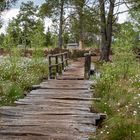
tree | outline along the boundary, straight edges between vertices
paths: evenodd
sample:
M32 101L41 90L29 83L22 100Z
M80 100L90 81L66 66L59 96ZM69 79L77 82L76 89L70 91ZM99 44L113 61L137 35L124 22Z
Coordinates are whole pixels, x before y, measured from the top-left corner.
M136 0L133 0L131 6L132 4L130 11L129 10L131 24L133 25L133 29L135 34L134 43L134 49L135 51L139 51L140 53L140 7L139 9L140 5L140 1Z
M140 7L139 9L140 5L140 1L136 0L134 0L131 5L133 6L130 8L129 14L131 19L131 23L132 21L135 25L135 26L139 27L138 26L140 27Z
M5 9L9 9L10 8L12 4L13 4L18 0L1 0L0 3L0 15L2 11L3 12Z
M79 42L80 48L82 48L87 45L93 46L93 44L97 44L97 36L99 36L99 16L97 15L97 11L98 12L96 8L88 7L87 3L85 3L82 14L83 14L83 19L82 17L83 22L81 27L81 21L80 23L79 17L76 12L70 16L69 22L70 24L70 29L69 29L72 35L70 35L74 37L76 42L80 41Z
M7 36L9 36L9 41L11 41L7 44L10 44L12 46L16 46L20 43L19 42L21 43L21 37L20 33L21 35L21 30L18 25L16 21L16 20L13 19L13 20L9 22L9 24L7 28Z
M5 9L9 9L10 8L12 4L13 4L18 0L1 0L0 3L0 28L1 28L3 23L1 18L1 14Z
M44 47L45 41L45 34L43 33L44 29L44 25L43 27L44 24L42 20L38 20L36 27L33 31L31 35L30 34L31 47L38 48Z
M27 45L29 47L39 47L44 46L44 40L45 36L43 32L44 32L44 23L42 17L41 18L38 12L38 7L33 5L35 4L34 3L29 1L30 2L24 3L22 3L19 13L16 18L14 18L10 21L7 29L7 33L6 38L4 43L6 47L6 42L9 47L16 46L20 44L24 45L26 49Z
M66 11L65 11L67 7L66 5L68 4L68 0L46 0L46 4L45 2L41 7L40 13L48 17L52 17L53 18L53 22L58 23L59 23L58 34L58 47L61 48L62 48L63 43L63 39L62 35L63 37L64 25L65 20L64 18L66 14Z
M123 46L130 48L134 48L133 47L135 48L137 46L138 40L137 41L138 34L139 32L135 30L132 23L130 22L124 22L126 23L119 24L118 32L119 33L115 34L115 39L114 44L115 42L116 46L121 48Z
M63 42L64 48L66 48L69 40L69 33L68 32L64 32L63 35Z
M52 45L52 35L50 31L50 30L49 26L45 36L45 46L47 46L47 47Z
M32 47L30 46L34 46L33 43L36 40L39 42L37 43L34 43L37 45L40 41L43 37L44 39L44 23L42 17L41 18L38 12L38 6L35 6L33 2L29 1L26 3L22 3L19 13L16 18L13 18L12 21L10 21L7 31L7 32L11 39L8 41L11 41L11 44L14 44L16 47L18 44L22 44L26 47L27 46ZM33 37L36 37L36 39L35 38ZM40 46L39 44L38 47ZM38 36L37 34L38 32Z
M109 9L107 14L106 16L105 4L105 0L99 0L100 8L100 13L101 29L101 55L100 60L103 61L109 61L109 56L112 40L112 32L113 20L115 4L115 0L109 0Z
M121 13L132 11L137 8L138 9L139 9L140 3L140 1L138 0L119 0L121 1L115 0L99 0L100 14L100 18L101 34L101 55L100 60L103 61L109 61L109 55L111 47L112 40L113 28L113 24L114 24L116 20L118 15ZM127 5L125 6L129 9L120 12L119 10L113 10L115 9L119 9L119 5L120 6L123 5Z
M84 8L86 1L87 0L73 0L73 3L76 9L76 11L78 15L78 21L77 19L78 23L78 33L79 43L79 47L82 49L84 46L84 36L83 38L84 31L83 33L84 25L83 27L84 21Z
M22 32L21 31L21 36L23 40L25 46L30 46L31 44L30 40L30 36L36 28L39 17L38 12L38 6L35 6L33 2L29 1L26 3L22 3L22 4L20 8L19 14L18 14L16 19L15 19L18 25Z

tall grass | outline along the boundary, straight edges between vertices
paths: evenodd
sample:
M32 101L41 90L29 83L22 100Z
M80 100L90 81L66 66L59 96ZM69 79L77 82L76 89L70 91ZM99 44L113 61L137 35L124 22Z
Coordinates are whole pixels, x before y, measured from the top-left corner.
M108 117L103 124L102 128L97 130L97 134L95 139L100 140L139 140L140 136L140 63L137 61L135 56L132 51L128 50L123 50L118 49L120 50L115 51L115 55L113 57L113 62L111 63L104 63L101 67L100 72L101 70L101 76L97 81L96 85L95 86L95 92L94 96L96 97L100 97L102 101L98 102L94 102L93 105L94 110L101 112L106 113Z
M19 52L13 52L12 55L0 58L0 106L3 105L11 104L12 103L19 98L23 96L25 91L30 90L31 86L34 84L38 84L41 80L43 77L47 77L48 73L48 67L47 60L41 56L29 58L21 57L20 56L18 53Z

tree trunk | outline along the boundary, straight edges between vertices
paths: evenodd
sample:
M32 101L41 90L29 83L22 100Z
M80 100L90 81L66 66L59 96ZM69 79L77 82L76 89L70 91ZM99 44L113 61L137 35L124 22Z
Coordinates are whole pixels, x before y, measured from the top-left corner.
M82 49L83 49L84 44L83 40L79 39L79 48Z
M106 19L105 10L105 0L99 0L100 6L100 13L101 17L100 15L101 25L101 53L100 60L102 61L106 61L106 62L110 60L109 57L111 45L112 39L112 24L113 16L114 6L115 0L110 0L110 4L109 11Z
M107 35L106 31L107 33L106 28L106 24L105 9L105 4L104 0L99 0L100 4L100 13L101 27L101 53L100 60L102 61L103 60L108 61L108 59L107 52L108 52L106 43L107 39L107 37L106 33Z
M79 48L82 49L84 48L84 44L83 35L83 19L79 20L81 21L79 25L80 25L79 28L80 32L79 30Z
M82 10L83 12L83 8L82 6L79 12L79 48L82 49L84 48L83 33L83 15Z
M64 6L64 0L61 0L61 2L60 7L61 5L60 12L60 19L59 23L60 21L59 25L59 29L58 42L58 48L62 48L63 40L62 36L63 30L63 20Z
M108 53L107 51L108 59L109 59L110 50L111 48L112 38L112 34L113 20L113 16L114 8L115 0L110 0L110 6L108 15L107 19L108 17L107 22L107 43Z
M79 33L78 31L79 37L79 48L82 49L84 48L84 40L83 33L84 35L83 30L83 24L84 20L83 22L84 19L83 10L85 4L85 0L77 0L75 3L79 18L78 29Z

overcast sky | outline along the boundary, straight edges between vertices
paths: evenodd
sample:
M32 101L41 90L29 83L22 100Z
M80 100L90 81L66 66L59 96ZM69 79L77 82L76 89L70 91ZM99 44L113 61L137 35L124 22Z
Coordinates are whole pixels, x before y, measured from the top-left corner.
M26 3L26 2L30 0L19 0L15 3L17 4L12 7L15 8L19 8L22 2ZM46 1L44 0L31 0L29 1L34 1L35 5L40 5Z
M26 2L30 0L18 0L18 1L15 5L14 4L10 10L3 12L2 16L3 22L3 26L0 30L0 33L5 33L9 20L10 20L18 14L20 6L22 2ZM122 23L126 21L128 17L127 13L124 13L119 15L119 19L118 22L121 23ZM35 5L40 5L46 1L44 0L31 0L29 1L34 1ZM45 22L45 28L46 26L45 30L46 29L48 28L47 27L51 25L51 21L48 19L46 19ZM127 9L126 6L122 5L124 6L120 6L119 11L125 11Z
M0 33L5 33L6 31L7 26L9 21L10 20L14 17L16 17L16 16L19 12L20 6L23 1L25 3L30 0L18 0L15 5L14 5L9 9L11 10L5 11L3 12L1 17L2 17L3 22L3 26L0 30ZM46 1L44 0L31 0L29 1L34 1L35 5L40 5ZM47 28L51 23L51 21L47 19L46 21L45 19L45 27Z

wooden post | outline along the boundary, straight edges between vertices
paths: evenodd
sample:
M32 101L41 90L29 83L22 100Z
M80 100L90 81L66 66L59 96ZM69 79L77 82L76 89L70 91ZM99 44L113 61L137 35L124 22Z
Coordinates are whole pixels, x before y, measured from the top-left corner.
M48 56L49 64L49 78L51 79L52 74L52 70L51 61L51 55Z
M68 52L66 52L65 56L66 62L66 66L68 66Z
M56 69L56 76L58 76L59 70L58 60L58 56L55 56Z
M91 55L89 53L85 53L87 54L84 54L85 58L85 62L84 73L84 79L88 80L90 78L90 74L91 62Z
M61 55L61 59L62 67L62 73L64 69L64 60L63 62L64 58L62 53Z

